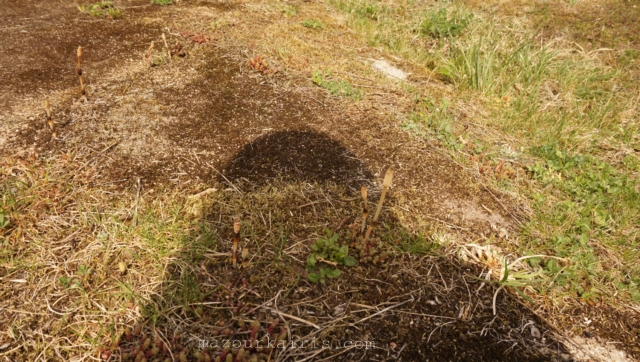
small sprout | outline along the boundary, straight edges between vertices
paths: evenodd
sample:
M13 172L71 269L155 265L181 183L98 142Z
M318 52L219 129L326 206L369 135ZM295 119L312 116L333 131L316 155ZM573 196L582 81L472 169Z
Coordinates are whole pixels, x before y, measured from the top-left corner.
M363 185L361 188L361 195L363 199L364 204L363 209L362 223L360 231L360 233L364 233L365 226L366 222L366 219L368 215L367 194L367 190L366 186Z
M232 252L232 263L234 268L237 268L237 253L240 234L239 235L240 227L240 221L238 217L237 216L234 220L233 229L234 227L234 238Z
M162 37L165 47L165 51L167 55L167 62L170 61L171 57L171 52L167 44L166 38L164 33L162 33Z
M155 44L153 40L150 45L150 46L145 54L145 60L146 62L150 67L153 66L153 52Z
M54 129L54 124L52 120L51 113L51 105L48 99L45 99L45 104L44 102L47 118L47 123L51 131L53 139L57 137L56 133Z
M82 48L80 45L77 50L77 72L79 79L81 87L81 96L82 94L81 100L82 98L85 102L87 101L85 85L84 86L82 67L81 69Z
M386 193L391 183L393 176L393 171L390 169L388 169L385 175L383 182L383 186L381 196L375 212L374 216L365 236L364 241L365 243L368 242L371 232L375 226L381 211L382 205L385 199Z
M247 247L244 247L242 251L242 266L243 268L247 268L249 263L249 251Z
M121 261L121 262L118 263L118 268L121 274L125 274L127 270L127 266L126 263L125 263Z

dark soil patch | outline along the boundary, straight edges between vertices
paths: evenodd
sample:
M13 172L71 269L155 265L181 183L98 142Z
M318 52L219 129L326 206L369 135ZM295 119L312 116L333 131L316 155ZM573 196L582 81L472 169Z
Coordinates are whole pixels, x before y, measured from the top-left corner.
M240 5L238 3L227 0L195 0L195 6L212 7L222 11L230 11L239 8Z
M83 58L85 74L97 74L119 62L128 60L133 53L148 47L152 37L160 34L159 26L151 27L134 20L142 15L146 16L153 15L153 11L146 0L120 2L123 9L123 17L115 20L96 18L80 12L77 8L78 2L66 0L51 1L19 0L6 0L0 7L0 16L3 20L3 26L0 30L0 46L3 50L0 55L0 106L7 107L14 104L16 99L35 92L44 93L54 90L79 86L76 71L76 51L79 45L84 48ZM91 83L95 78L89 75L85 82Z
M273 132L258 138L244 147L223 169L223 173L231 180L242 179L248 180L258 186L265 186L277 178L292 182L314 182L321 183L332 182L343 185L352 190L358 190L361 185L365 185L371 183L372 175L354 155L340 143L320 133L307 130ZM224 183L224 178L219 180Z
M575 334L583 338L594 339L607 342L615 341L617 347L623 349L632 357L636 359L640 359L640 336L637 331L640 331L640 318L639 313L624 311L602 304L604 305L590 306L584 305L583 307L574 309L566 313L567 317L562 323L573 330Z

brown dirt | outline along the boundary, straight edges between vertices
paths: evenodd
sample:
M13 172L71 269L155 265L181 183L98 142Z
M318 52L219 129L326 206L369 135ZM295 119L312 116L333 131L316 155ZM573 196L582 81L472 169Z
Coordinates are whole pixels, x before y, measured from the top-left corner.
M84 47L84 72L89 75L86 80L90 85L103 70L129 59L132 54L147 47L151 39L159 35L159 26L148 26L141 23L140 16L152 17L155 10L146 0L122 1L123 17L115 20L95 18L78 10L76 1L58 0L44 2L31 0L5 0L0 8L0 16L3 20L3 26L0 30L0 46L4 50L0 56L0 107L6 109L16 103L20 98L36 93L44 95L53 90L78 86L76 74L76 50L79 45Z
M521 207L482 188L468 173L433 147L401 131L396 121L384 113L373 96L356 104L331 98L301 74L262 75L248 68L245 50L193 43L188 36L168 31L169 43L182 42L188 56L173 59L170 64L151 68L139 62L151 39L159 43L161 18L173 11L149 6L146 1L123 2L124 19L94 19L78 12L70 1L55 3L11 1L0 10L11 26L3 29L1 44L12 51L0 54L2 71L0 107L10 110L0 118L6 126L0 135L1 152L14 156L70 154L78 150L92 154L86 164L102 183L117 183L123 189L136 185L139 178L144 189L182 187L187 184L226 185L253 201L242 208L208 213L203 222L208 232L228 236L230 226L218 220L231 218L231 211L251 213L257 224L275 206L261 205L256 195L270 185L314 184L332 207L315 208L323 200L294 196L275 205L292 216L283 216L292 237L283 238L287 247L307 233L305 221L294 221L294 212L328 226L338 224L344 210L358 210L354 195L361 184L368 184L376 197L385 168L394 167L396 174L387 211L382 215L390 231L382 238L386 243L413 237L425 217L432 217L433 224L453 226L452 236L472 239L479 235L503 237L501 230L514 228L514 217ZM400 354L403 360L422 360L427 356L436 360L547 360L561 358L564 351L541 320L502 293L498 300L499 317L493 318L490 305L493 290L474 279L480 271L468 270L441 257L430 256L419 259L400 254L387 268L357 266L353 273L355 280L344 278L324 288L308 284L302 264L286 258L274 267L264 260L242 274L219 262L197 278L215 277L216 291L204 290L202 302L220 302L231 296L231 286L242 284L242 278L250 279L264 298L247 297L247 301L259 305L275 296L275 285L288 287L281 301L288 306L304 299L317 314L294 311L306 319L325 317L341 305L351 313L349 321L360 315L352 303L374 306L410 300L401 309L424 315L390 313L362 324L327 331L326 339L369 338L383 342L382 348L368 355L347 351L340 359L393 360ZM85 48L85 72L89 81L89 102L79 102L74 51L79 44ZM43 118L42 100L46 95L52 100L59 139L52 139ZM240 5L200 0L182 7L206 7L214 11L242 11ZM188 257L212 245L194 242L183 250ZM528 320L533 320L545 339L533 339ZM179 269L167 276L167 286L183 279ZM272 239L264 251L265 256L277 255L277 244ZM232 318L228 311L217 311L209 318ZM159 290L160 297L171 300L172 290ZM469 306L469 316L459 311ZM324 296L323 302L308 302Z

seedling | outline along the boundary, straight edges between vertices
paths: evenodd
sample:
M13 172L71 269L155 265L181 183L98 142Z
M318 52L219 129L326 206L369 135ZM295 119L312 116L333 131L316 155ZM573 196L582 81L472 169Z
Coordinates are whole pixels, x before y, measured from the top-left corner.
M171 58L171 52L167 44L166 38L164 33L162 33L162 37L165 47L165 51L167 55L167 62L169 62Z
M391 183L393 176L393 171L390 169L388 169L385 175L383 182L383 186L381 196L378 204L372 221L368 229L364 239L364 243L368 242L371 233L377 222L379 215L381 211L382 205L384 202L387 190Z
M234 240L232 250L232 263L234 268L237 268L237 253L240 234L239 235L240 229L240 223L239 218L234 218L234 225L233 223L234 231Z
M364 184L361 188L361 195L363 199L363 207L362 224L360 230L360 234L364 233L364 231L366 224L366 219L368 215L367 193L367 189L365 185Z
M145 61L149 66L153 66L153 53L155 44L153 40L150 45L150 46L145 54Z
M77 72L79 79L81 87L81 99L83 99L86 103L87 101L86 91L83 79L83 74L81 66L82 51L82 47L80 45L77 50Z
M323 284L326 282L326 279L331 279L340 276L342 272L337 267L342 265L345 266L354 266L356 262L355 258L348 255L349 250L347 245L340 246L337 242L339 235L333 233L327 229L326 236L319 239L312 247L313 252L307 259L307 263L306 268L309 273L308 277L311 282L315 283L319 282ZM330 266L330 267L319 266L319 263Z
M249 259L249 252L248 248L244 247L242 251L242 266L243 268L247 268L249 264L248 265Z
M52 120L51 113L51 106L49 100L46 99L44 103L45 108L47 117L47 123L51 131L53 139L57 137L56 133L54 129L54 124Z

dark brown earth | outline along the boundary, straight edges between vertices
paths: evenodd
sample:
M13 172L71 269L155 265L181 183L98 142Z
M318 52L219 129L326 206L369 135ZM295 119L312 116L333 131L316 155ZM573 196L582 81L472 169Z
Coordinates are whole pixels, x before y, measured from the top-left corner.
M332 98L297 74L262 75L250 69L241 50L217 47L215 43L195 44L189 36L167 31L170 43L181 42L187 51L186 58L175 58L170 64L151 68L137 65L151 40L160 42L160 23L143 21L147 17L161 17L172 11L150 6L147 1L122 2L125 16L119 20L95 19L78 12L73 2L8 1L0 6L0 16L7 21L0 34L0 66L0 107L7 110L4 120L10 132L0 149L10 156L55 156L86 148L93 152L85 165L103 182L130 188L139 182L145 190L189 183L230 187L242 195L243 203L229 196L218 204L232 207L209 210L201 222L203 232L184 243L183 258L188 261L215 246L214 235L227 239L231 232L228 220L237 213L244 213L245 225L269 224L269 234L260 236L265 246L250 269L239 272L226 264L199 257L203 267L190 274L175 264L157 293L159 300L146 306L148 319L140 322L147 334L152 326L173 335L208 336L212 325L246 334L238 322L238 315L261 321L263 333L275 315L258 307L254 314L232 309L239 302L254 309L275 297L284 312L317 324L337 322L323 332L322 340L374 340L376 350L326 350L315 359L336 355L333 360L478 361L513 360L560 360L568 356L550 326L502 291L497 300L498 316L492 314L491 302L495 288L476 279L481 271L452 262L450 256L437 255L438 248L406 226L420 218L430 216L462 232L458 236L472 240L480 235L500 237L500 227L512 231L522 207L503 196L495 195L480 186L464 170L432 146L401 132L381 111L373 98L354 105ZM373 198L379 194L380 180L388 166L397 171L388 204L412 210L403 215L384 210L380 232L381 243L397 254L386 266L357 265L346 277L321 287L307 282L303 254L283 252L306 240L307 224L320 224L338 229L344 239L360 205L354 196L361 185L369 184ZM89 90L89 102L79 102L74 50L82 44ZM592 333L629 342L628 351L637 357L637 340L596 319ZM166 320L154 320L152 308L181 308L189 327L172 325ZM260 201L269 191L286 189L311 184L313 200L293 192L283 199L271 202ZM43 120L42 98L52 96L59 139L53 139ZM189 295L175 295L172 285L193 277L202 288ZM241 8L238 4L203 1L182 6L205 6L224 11ZM294 336L305 337L314 329L286 318ZM201 312L189 306L190 302L233 303ZM398 308L357 324L362 319L395 304ZM616 318L626 328L638 328L629 317ZM135 338L113 353L124 352L141 342ZM280 212L281 225L271 225L270 212ZM424 246L417 256L403 253L416 244ZM533 338L531 325L540 330L541 337ZM282 356L299 361L292 351Z
M0 7L0 16L3 20L3 26L0 31L0 107L6 109L16 103L18 97L35 93L42 94L53 90L73 87L77 85L75 60L77 47L81 45L84 49L85 74L89 74L86 80L89 85L104 70L130 58L131 54L146 48L153 37L159 36L159 27L143 25L139 18L153 16L154 8L146 0L138 0L122 2L124 11L122 18L112 21L92 17L78 11L76 2L65 0L42 1L32 0L6 0Z

